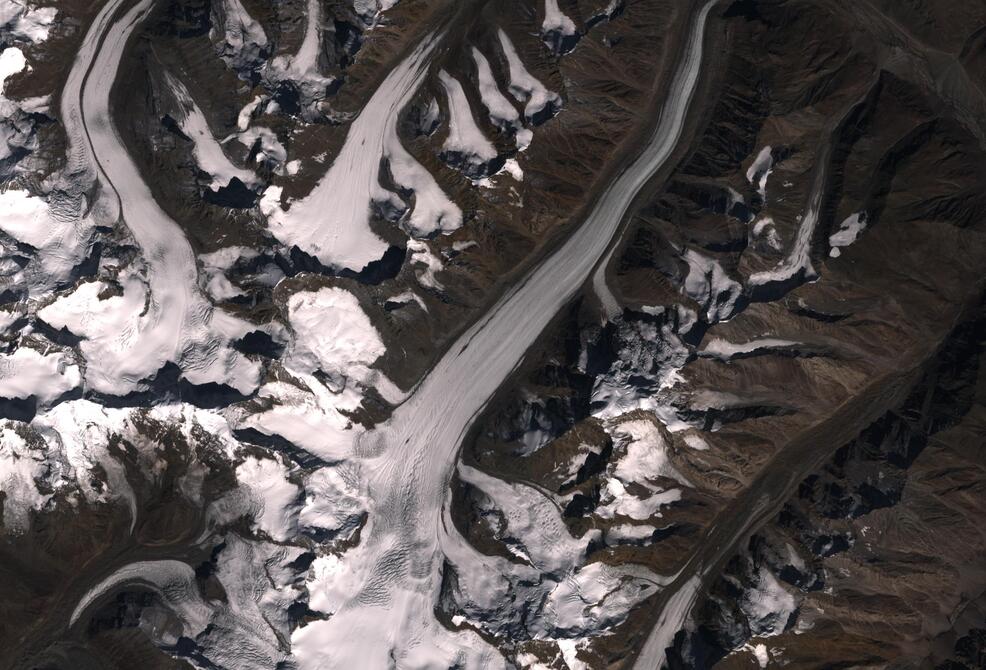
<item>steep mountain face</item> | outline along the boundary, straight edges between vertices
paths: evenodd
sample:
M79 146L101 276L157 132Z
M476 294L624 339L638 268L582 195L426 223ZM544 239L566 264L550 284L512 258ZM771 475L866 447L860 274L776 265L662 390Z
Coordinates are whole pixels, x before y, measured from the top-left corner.
M0 580L2 668L440 668L983 667L986 644L982 384L986 282L986 9L976 2L779 0L280 0L112 0L90 3L9 0L0 11Z
M881 667L894 663L980 662L955 656L975 640L979 596L977 512L981 504L973 423L983 285L981 129L982 90L971 73L956 77L947 96L938 73L971 57L910 36L881 9L820 6L814 3L746 3L725 11L725 50L703 124L675 170L638 208L609 267L610 297L592 290L558 319L520 372L487 413L466 458L503 477L522 479L550 492L575 536L592 537L587 549L590 562L645 564L668 576L700 572L704 587L667 660L674 668L789 664L793 667ZM602 667L633 656L650 630L632 616L611 635L580 648L582 657ZM936 436L950 425L966 425L964 449ZM651 622L668 604L659 594L637 613ZM974 39L968 24L950 23L955 46ZM482 508L481 497L461 523L472 524ZM744 534L778 514L747 541ZM464 495L476 498L471 482L462 482ZM667 591L689 588L680 576ZM718 544L731 541L735 556Z

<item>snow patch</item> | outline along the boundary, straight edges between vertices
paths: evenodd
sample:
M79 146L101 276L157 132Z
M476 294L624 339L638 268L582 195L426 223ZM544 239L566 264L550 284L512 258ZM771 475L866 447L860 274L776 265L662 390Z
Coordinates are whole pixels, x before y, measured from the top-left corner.
M841 248L851 245L865 229L867 226L867 214L864 212L859 212L851 215L844 220L840 225L839 229L829 237L829 243L832 248L830 252L830 257L838 257L841 253Z
M410 264L424 267L416 273L417 280L423 287L439 291L444 290L443 285L437 280L436 273L442 270L444 266L440 259L435 255L425 241L410 240L407 245L407 249L411 252L409 260Z
M600 503L595 513L602 518L613 518L618 515L626 516L634 520L645 521L659 514L660 509L681 499L682 491L676 488L669 489L655 482L662 479L672 480L689 487L689 482L675 469L668 456L669 444L654 421L646 419L636 419L619 423L609 429L617 444L606 472L608 479L600 497ZM627 491L630 486L647 493L643 499Z
M788 349L797 346L802 343L778 338L762 337L743 343L732 343L721 338L712 338L699 353L699 355L727 362L738 356L750 354L761 351L772 351Z
M682 288L685 294L697 302L705 309L708 322L713 323L730 319L736 308L736 303L742 292L742 286L728 275L717 260L689 248L682 257L690 267Z
M772 147L768 145L760 150L753 162L746 172L746 177L748 182L756 187L761 196L766 197L766 188L767 180L772 171L773 165Z

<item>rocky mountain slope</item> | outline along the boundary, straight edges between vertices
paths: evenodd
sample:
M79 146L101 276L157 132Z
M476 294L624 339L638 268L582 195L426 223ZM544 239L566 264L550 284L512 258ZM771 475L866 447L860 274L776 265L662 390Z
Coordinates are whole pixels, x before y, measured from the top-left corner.
M2 668L744 668L983 668L986 649L980 366L986 293L986 9L975 2L788 0L281 0L113 0L97 3L8 0L0 6L0 582Z

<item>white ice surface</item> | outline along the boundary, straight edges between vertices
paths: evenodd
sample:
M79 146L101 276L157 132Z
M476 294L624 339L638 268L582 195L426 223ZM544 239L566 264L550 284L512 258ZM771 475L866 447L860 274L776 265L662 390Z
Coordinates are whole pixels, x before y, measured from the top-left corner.
M570 670L588 670L589 666L584 662L578 659L578 644L575 640L565 639L559 639L557 643L562 654L563 659Z
M804 214L800 216L800 226L795 239L786 257L772 269L755 273L748 278L748 284L752 286L763 286L778 282L784 282L800 277L810 280L816 278L817 274L812 264L810 254L813 237L818 221L822 204L822 196L825 184L826 172L823 166L816 171ZM818 165L824 166L827 160L828 148L818 159Z
M264 161L274 165L279 165L285 161L287 157L286 149L272 130L262 126L252 126L234 136L244 146L252 148L256 144L260 145L256 160L259 162ZM225 138L224 143L232 138Z
M236 166L226 155L210 129L204 115L182 82L170 74L166 76L168 84L184 115L176 120L182 131L194 142L193 155L200 169L212 177L211 189L216 190L229 185L231 180L235 177L248 186L256 186L259 180L254 172Z
M38 122L30 115L35 114L49 114L50 95L21 99L10 99L4 93L7 79L12 75L30 69L22 50L17 47L5 47L0 52L0 160L12 162L8 169L15 172L20 171L14 159L19 152L28 154L37 150L39 146L37 128Z
M682 436L684 441L690 448L701 451L707 450L709 449L709 445L702 436L695 432L687 432Z
M477 69L478 90L481 100L486 107L491 122L502 130L515 132L515 140L520 151L526 149L532 138L532 132L524 128L519 113L512 103L503 95L487 58L476 48L472 46L471 51L472 57Z
M616 443L613 455L605 473L607 480L600 496L600 503L594 513L602 518L610 519L616 516L625 516L638 521L645 521L660 515L661 509L681 499L682 491L677 488L669 488L656 482L662 479L672 480L684 486L691 485L675 468L668 457L669 445L653 420L645 419L634 419L616 424L608 429ZM627 489L631 486L646 492L643 498L633 494Z
M27 191L12 189L8 189L0 193L0 229L18 241L39 249L45 247L53 231L50 223L47 203L42 198L31 196Z
M690 578L675 591L662 610L633 667L637 670L659 670L665 666L666 649L672 645L673 639L684 623L698 597L702 585L700 575L695 575Z
M7 330L23 316L21 312L16 310L0 310L0 334L5 334Z
M289 469L274 459L250 457L246 458L236 469L236 478L248 491L251 499L258 508L252 514L254 527L264 532L274 541L285 541L297 535L297 521L301 499L301 490L289 480Z
M643 568L631 565L615 567L601 562L594 562L586 565L564 579L552 590L545 604L546 616L551 628L561 637L577 637L597 635L622 622L631 608L653 593L658 580L664 581Z
M22 399L34 396L41 402L47 402L55 399L66 392L78 386L81 381L81 373L70 356L59 352L43 353L29 347L23 346L8 354L0 354L0 398Z
M623 353L606 374L597 377L591 395L592 415L602 420L613 419L634 410L645 410L657 416L670 431L687 426L679 421L669 403L668 394L681 379L680 370L690 357L690 351L680 338L688 329L676 329L673 321L665 320L662 324L643 321L621 322L628 341ZM677 310L679 326L695 316L691 311L679 306ZM634 380L643 375L650 383L643 388Z
M323 76L319 69L319 60L322 47L323 33L323 20L322 5L319 0L306 0L305 30L301 45L294 54L278 56L268 63L265 69L265 78L276 82L285 81L293 81L301 90L303 99L315 100L324 97L325 90L333 81L332 77Z
M247 130L253 115L259 107L265 101L265 97L261 95L257 95L240 110L237 119L237 129L242 132Z
M0 195L0 229L18 241L34 247L38 252L38 260L29 264L17 279L25 283L29 293L40 295L68 277L72 269L84 257L92 230L89 222L76 220L72 217L56 216L46 200L15 188L6 188ZM24 114L47 111L48 97L21 100L9 100L3 94L7 77L29 67L22 51L16 47L7 47L0 52L0 161L9 158L19 149L33 150L38 147L32 124L23 125Z
M557 0L545 0L544 5L544 10L545 16L541 28L543 34L555 32L565 36L570 36L576 34L576 27L573 21L560 10Z
M557 106L560 101L558 94L548 90L545 86L528 71L510 39L502 29L498 29L498 35L502 50L507 61L509 74L509 93L519 101L525 103L525 116L530 119L538 115L549 105Z
M36 480L43 480L47 470L46 454L41 450L32 450L24 439L16 431L16 423L4 420L0 425L0 489L3 493L3 527L6 532L21 533L27 531L31 510L41 510L53 495L49 493L41 494Z
M248 394L258 384L259 366L229 346L229 332L216 332L213 309L197 288L197 268L192 250L178 225L158 206L113 125L109 109L109 96L128 38L151 9L152 1L143 0L127 12L110 31L115 0L103 8L87 35L73 65L67 86L62 109L72 147L70 157L96 174L103 192L115 196L117 207L141 251L143 266L131 274L122 299L103 302L84 284L82 296L68 295L45 308L47 321L57 328L63 326L88 340L81 346L87 360L86 380L96 391L118 395L141 389L143 380L156 374L166 362L176 362L184 378L194 384L219 383ZM106 321L130 326L122 332L107 332ZM229 331L229 319L223 319L223 331ZM135 303L146 303L135 315ZM110 314L113 308L121 308L123 313Z
M238 446L225 419L216 413L183 404L163 404L148 408L106 408L88 400L70 400L38 413L29 426L42 439L45 462L45 480L50 490L79 494L91 503L121 500L129 507L132 525L137 519L137 501L128 479L133 473L126 470L116 455L115 445L121 440L135 448L131 452L145 477L152 478L159 474L161 444L145 434L148 423L164 425L178 433L191 445L201 444L203 436L208 436L208 449L230 460ZM197 499L196 484L183 478L178 483L179 488L192 499Z
M630 199L675 147L701 59L701 43L692 35L657 130L638 160L603 193L601 202L572 238L495 307L489 319L466 333L386 425L357 441L347 456L359 461L362 476L358 491L370 502L369 520L348 560L348 587L332 619L311 622L291 635L301 668L366 667L447 667L456 662L469 668L504 666L504 662L475 633L449 631L437 623L432 612L441 585L442 555L450 557L463 574L475 579L480 558L465 554L464 541L455 535L444 506L455 450L475 415L518 362L530 344L587 277L615 231ZM605 630L649 591L638 581L627 581L623 572L599 565L582 567L551 594L551 620L557 632ZM309 390L299 390L294 381L272 382L261 391L261 400L282 408L296 403L284 401L294 389L305 398L318 397L318 381L298 374ZM322 447L335 436L324 431L311 431L310 440ZM233 570L230 585L252 583ZM177 591L189 597L179 578ZM236 560L237 565L253 564L253 559ZM494 581L502 574L497 571L486 575ZM237 595L235 601L247 606L250 602ZM232 574L225 562L221 575ZM304 406L295 416L310 414ZM144 573L158 566L142 566ZM701 36L702 19L696 23Z
M183 598L187 593L197 591L195 583L195 571L186 563L174 560L160 560L132 563L116 571L85 593L72 613L70 619L70 625L74 625L84 611L98 599L119 585L129 582L139 582L150 586L170 604L181 619L187 633L195 635L205 629L209 618L209 612L203 603L184 601L184 607L174 600Z
M27 65L26 57L21 49L16 47L6 47L0 54L0 94L4 93L6 81L12 75L22 72Z
M400 204L396 194L387 191L380 185L378 175L381 160L387 158L395 183L416 193L413 209L403 223L413 235L427 235L437 232L449 232L459 227L462 221L462 213L445 195L429 172L404 149L397 134L397 115L414 94L423 80L429 55L436 41L429 36L412 54L393 69L368 102L350 127L344 144L328 172L306 197L291 203L287 211L274 202L268 206L268 224L272 233L286 246L295 246L331 267L361 271L368 263L381 259L388 245L369 228L371 204L374 200Z
M497 151L475 123L469 102L459 81L442 70L439 74L439 79L445 91L449 109L449 133L442 148L447 152L461 155L474 170L480 169L483 165L497 157Z
M647 524L615 524L606 529L605 534L605 538L608 545L616 545L622 542L640 542L645 541L654 535L657 529L655 526Z
M55 217L48 203L40 197L30 195L27 191L9 188L0 193L0 229L18 241L35 248L38 253L38 264L27 266L25 279L33 293L42 294L56 282L67 279L76 265L83 260L87 251L92 229L87 225L76 226L73 222Z
M441 590L443 557L455 565L460 584L472 584L469 593L488 607L510 607L499 562L489 557L478 556L456 532L446 504L449 479L459 444L475 417L553 317L587 279L607 247L635 193L665 161L679 141L687 108L698 78L705 18L712 3L703 8L694 22L658 126L636 160L605 190L584 223L551 255L491 309L489 316L464 333L386 423L356 441L369 505L367 523L348 563L358 572L346 574L360 586L329 620L314 622L295 632L292 639L301 668L383 667L394 661L399 667L422 667L426 659L437 667L447 667L457 659L464 667L504 666L478 636L449 631L437 623L432 613ZM573 617L578 623L587 619L581 605ZM595 621L610 620L610 599L602 616ZM569 596L562 603L577 602Z
M352 457L354 441L365 430L348 416L362 403L364 388L373 385L389 402L398 402L403 398L392 383L376 371L369 371L357 364L346 370L347 374L357 376L335 380L335 388L331 389L311 375L293 371L303 387L276 381L263 385L257 393L260 398L273 404L269 409L242 417L239 422L240 427L255 429L266 435L278 435L316 456L330 462Z
M56 7L35 7L30 3L19 0L1 0L0 5L0 32L13 38L31 43L40 43L47 39L54 24L58 11Z
M782 251L782 245L773 218L769 216L765 216L758 219L751 224L751 234L753 238L764 238L768 246L776 251Z
M609 480L602 492L599 506L595 509L595 514L601 518L611 519L617 516L624 516L637 521L643 521L662 516L661 509L681 499L681 491L677 489L660 490L643 499L629 493L623 482L615 478Z
M305 482L305 498L299 519L302 527L309 528L332 533L335 538L341 540L348 540L358 528L361 516L365 513L368 504L360 487L358 462L348 461L324 467L311 474Z
M621 456L613 469L613 475L625 482L641 482L645 480L653 480L661 477L674 480L686 486L691 484L672 466L667 453L669 446L655 423L647 418L620 422L612 431L614 435L621 443Z
M520 550L536 569L558 575L565 574L584 561L585 552L590 541L599 537L599 531L590 531L577 540L570 534L562 518L556 503L537 490L522 483L509 483L486 474L479 470L465 465L459 465L459 473L462 480L475 486L488 495L505 517L507 526L506 532L520 544Z
M196 641L200 653L215 667L250 669L272 668L288 662L285 641L289 633L288 608L301 594L295 582L295 570L290 566L302 553L301 549L245 540L234 534L227 534L216 559L215 577L221 585L225 596L224 600L204 599L197 584L195 570L188 564L175 560L138 561L118 568L84 595L72 613L70 620L72 626L90 606L116 589L136 582L157 593L161 603L177 615L184 636ZM174 637L168 638L166 632L150 627L144 630L160 643L174 643Z
M759 643L752 648L752 652L760 668L764 669L768 666L770 659L766 645L762 643Z
M405 304L412 302L412 301L419 305L423 311L427 312L428 310L427 305L421 297L416 293L412 291L404 291L387 299L387 302L391 302Z
M762 148L747 171L746 175L747 181L756 187L761 196L766 196L766 185L773 166L772 147L768 145Z
M250 15L239 0L218 0L223 10L224 20L221 30L221 41L220 37L220 25L213 24L210 36L218 43L218 50L220 57L235 69L244 69L250 67L255 59L259 59L261 50L266 50L268 39L260 23Z
M235 297L245 295L244 291L231 283L225 274L240 259L250 260L260 254L256 251L250 248L239 246L231 246L210 253L200 255L199 259L202 264L202 284L207 294L214 300L220 302Z
M309 373L320 369L334 379L357 375L362 379L367 374L356 370L367 368L386 352L378 332L367 317L355 295L339 287L324 287L314 291L297 292L289 297L287 305L289 322L295 338L285 357L285 365L291 369Z

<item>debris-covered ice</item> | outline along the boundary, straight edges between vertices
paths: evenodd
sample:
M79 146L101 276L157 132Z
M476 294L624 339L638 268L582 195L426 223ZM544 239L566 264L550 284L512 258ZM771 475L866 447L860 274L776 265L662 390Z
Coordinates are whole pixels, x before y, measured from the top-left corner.
M241 78L250 81L254 72L263 62L268 52L268 39L261 25L247 11L239 0L220 0L212 4L213 19L210 31L210 37L216 46L216 52L230 68L237 72Z

